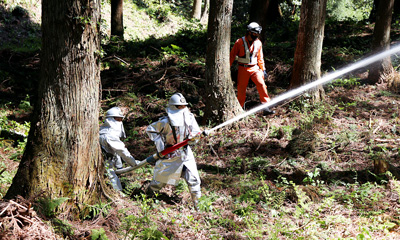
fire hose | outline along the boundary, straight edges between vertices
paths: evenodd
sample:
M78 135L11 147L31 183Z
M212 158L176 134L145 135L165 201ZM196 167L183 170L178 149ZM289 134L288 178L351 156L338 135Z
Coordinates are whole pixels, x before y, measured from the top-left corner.
M161 159L168 154L177 150L178 149L187 145L192 141L196 141L200 139L209 135L210 131L206 130L203 131L203 132L192 138L188 139L185 140L165 149L159 153L156 153L139 162L136 166L132 166L116 170L115 169L115 173L119 175L120 174L126 173L145 166L148 164L154 163L158 160Z
M354 70L368 65L374 62L387 57L400 51L400 45L396 45L390 49L369 57L363 60L358 61L342 69L334 71L333 73L328 74L317 80L301 86L295 89L289 91L276 97L269 102L265 103L227 121L209 130L206 130L194 138L183 141L163 150L161 153L157 153L152 155L148 157L144 160L139 162L136 166L133 166L114 171L118 174L120 174L128 172L144 166L150 163L153 163L162 158L166 155L186 145L197 138L201 138L209 135L209 133L241 119L265 108L270 107L289 99L296 97L309 90L320 85L327 83L341 76Z

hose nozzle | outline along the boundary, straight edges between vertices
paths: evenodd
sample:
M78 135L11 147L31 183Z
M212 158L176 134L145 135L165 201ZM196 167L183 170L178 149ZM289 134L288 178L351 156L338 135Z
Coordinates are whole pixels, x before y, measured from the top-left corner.
M210 132L209 130L204 130L202 133L203 137L209 136Z

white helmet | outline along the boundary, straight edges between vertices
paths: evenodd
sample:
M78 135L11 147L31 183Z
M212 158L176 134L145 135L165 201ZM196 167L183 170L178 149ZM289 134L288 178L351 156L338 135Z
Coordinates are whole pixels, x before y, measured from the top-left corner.
M248 26L247 24L247 31L253 32L254 33L261 34L262 28L259 24L255 22L251 22Z
M170 106L175 105L175 106L178 105L188 105L188 103L187 103L185 98L181 93L177 93L173 95L172 95L169 101L169 104Z
M106 116L107 118L110 117L122 117L123 119L124 115L122 113L121 109L118 107L114 107L110 109L106 112Z

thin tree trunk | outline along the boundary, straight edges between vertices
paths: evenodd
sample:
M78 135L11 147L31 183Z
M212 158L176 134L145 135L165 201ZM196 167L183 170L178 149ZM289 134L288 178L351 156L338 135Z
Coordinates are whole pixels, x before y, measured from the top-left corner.
M390 49L390 37L391 21L393 10L394 4L394 0L388 0L386 1L380 1L378 8L374 30L373 36L373 40L372 44L373 52L378 52ZM389 77L393 74L394 70L392 65L390 56L377 62L371 66L368 78L369 82L375 84L375 83L386 82Z
M203 123L219 123L228 120L242 111L236 96L232 81L230 76L229 55L232 13L233 0L210 0L210 12L209 16L207 37L208 41L207 47L206 68L206 105Z
M262 32L260 36L260 39L263 43L265 40L265 30L268 24L268 15L267 13L269 8L270 0L252 0L251 5L249 17L249 22L256 22L260 25L262 26Z
M209 14L209 5L210 0L205 0L205 3L204 8L202 12L200 21L202 24L206 24L208 20Z
M327 0L302 0L299 28L297 42L294 60L293 72L290 84L290 88L295 88L318 79L321 77L321 58L324 30L326 6ZM310 91L313 101L321 101L324 96L324 91L321 85L315 89Z
M371 11L369 17L369 21L374 22L375 22L377 13L377 11L379 4L380 0L374 0L373 3Z
M200 20L201 16L201 8L202 0L194 0L192 8L192 18Z
M118 37L123 38L124 33L123 20L123 0L111 0L111 35L116 36L120 36Z
M276 0L269 0L269 6L267 9L265 21L266 21L266 24L269 24L277 21L283 18L282 13L280 7L280 2L282 1Z
M392 21L395 20L399 19L400 17L400 0L396 0L394 1L394 5L393 14Z
M100 4L98 0L84 0L62 1L42 0L42 34L41 77L37 101L26 148L17 172L5 198L12 198L18 195L25 197L31 197L44 192L48 198L70 197L69 204L89 203L96 202L100 196L100 184L103 179L103 171L99 143L99 93L100 77L99 58L100 40L99 36Z

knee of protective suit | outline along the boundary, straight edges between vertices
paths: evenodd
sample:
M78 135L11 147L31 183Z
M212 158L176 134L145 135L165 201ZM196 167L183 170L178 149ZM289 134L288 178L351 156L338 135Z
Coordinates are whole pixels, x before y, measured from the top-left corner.
M110 170L109 169L108 174L111 184L115 190L120 191L122 191L122 185L119 178L118 177L114 171L115 170Z
M153 191L159 191L167 184L159 182L154 180L152 180L149 186L149 188Z

